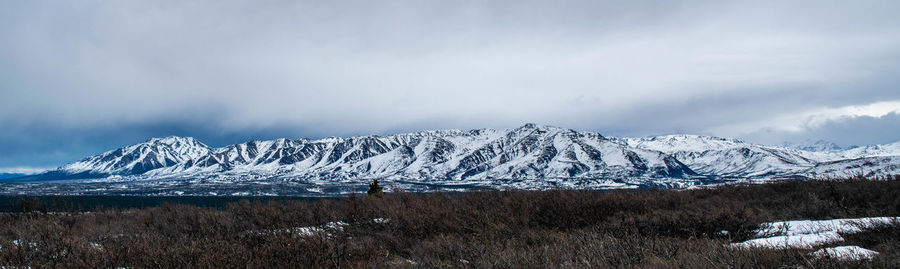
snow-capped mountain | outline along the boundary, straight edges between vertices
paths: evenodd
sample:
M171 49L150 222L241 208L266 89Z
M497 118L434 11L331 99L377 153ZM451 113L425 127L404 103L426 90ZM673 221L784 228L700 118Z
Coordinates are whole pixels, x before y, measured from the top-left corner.
M862 147L857 147L846 150L839 152L841 158L848 159L856 158L875 157L900 156L900 142L896 142L892 143L879 145L873 145Z
M823 140L819 140L813 141L809 140L801 143L792 143L786 142L781 146L788 148L792 148L801 150L814 152L831 151L838 151L846 149L834 143L829 141ZM847 149L854 148L852 147L846 148Z
M146 178L155 178L210 173L250 173L272 175L294 179L363 179L374 178L405 179L421 181L480 179L502 178L506 179L529 178L682 178L696 175L691 169L672 156L658 151L629 147L594 133L584 133L553 127L530 124L514 129L505 131L482 129L465 132L457 130L429 131L388 136L368 136L340 138L255 141L218 148L211 148L192 138L172 137L157 139L96 155L61 167L47 175L54 177L79 178L93 178L115 176L140 176Z
M694 135L668 135L645 138L617 138L622 143L632 147L659 151L670 154L699 174L716 178L768 178L791 177L817 178L828 177L845 177L849 175L879 176L900 174L898 158L883 158L885 157L900 156L900 142L862 147L855 147L844 150L805 150L794 147L778 147L753 144L733 139ZM826 145L828 141L817 144Z
M648 138L624 138L618 139L621 143L635 148L659 151L673 156L699 174L714 177L740 178L781 177L799 175L818 162L800 150L756 145L733 139L693 135L668 135Z
M192 164L212 154L214 150L193 138L185 137L174 137L154 138L142 143L106 152L99 155L89 157L73 163L62 166L57 171L72 175L94 176L117 175L138 175L159 169L181 165Z
M480 129L468 131L453 130L427 131L387 136L366 136L339 138L253 141L217 148L210 147L192 138L182 137L154 138L142 143L92 156L29 179L34 180L90 179L94 182L103 181L212 178L236 181L340 182L378 178L397 181L442 184L457 182L513 182L517 180L551 180L558 182L593 180L599 182L631 182L645 180L673 185L682 182L709 179L747 179L801 177L838 177L850 173L874 176L900 173L900 143L864 147L847 150L811 151L793 148L757 145L733 139L693 135L672 135L643 138L618 138L548 126L527 124L511 130Z
M851 159L847 159L818 163L806 173L813 177L819 177L842 178L851 177L859 175L867 176L876 175L895 175L900 174L900 156L893 156L885 157L868 157Z

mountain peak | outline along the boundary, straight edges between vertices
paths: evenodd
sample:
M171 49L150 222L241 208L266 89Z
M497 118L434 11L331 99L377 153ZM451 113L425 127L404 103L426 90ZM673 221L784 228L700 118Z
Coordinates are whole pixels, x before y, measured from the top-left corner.
M559 127L549 125L545 125L532 123L527 123L523 125L512 130L517 131L532 131L536 130L541 131L562 131L567 130Z
M171 135L171 136L156 138L151 138L144 142L151 143L158 143L171 145L180 143L187 144L195 144L200 143L195 138L191 137L183 137Z
M784 148L785 147L808 151L816 152L829 151L838 151L843 150L849 148L844 148L832 142L820 139L815 141L809 140L802 142L797 144L788 142L783 143Z
M900 144L875 146L839 153L814 153L776 147L764 147L735 139L696 135L672 135L642 138L607 138L591 132L581 132L552 126L529 123L512 129L500 130L489 129L428 131L384 136L371 135L346 138L335 137L312 140L275 139L257 143L251 142L219 148L211 148L190 137L171 136L151 139L146 142L114 150L67 165L45 176L91 177L100 178L112 175L146 179L169 178L191 178L201 176L229 177L241 180L264 175L268 178L288 180L362 180L374 178L433 181L449 180L518 179L631 179L680 178L688 180L695 176L738 178L800 176L822 162L877 156L898 156Z

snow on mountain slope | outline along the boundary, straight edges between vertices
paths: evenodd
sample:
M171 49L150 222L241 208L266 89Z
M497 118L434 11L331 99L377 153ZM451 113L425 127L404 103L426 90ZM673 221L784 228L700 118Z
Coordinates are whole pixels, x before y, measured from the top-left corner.
M384 178L423 181L561 178L680 178L693 176L694 172L675 158L657 151L627 147L595 133L582 133L555 127L528 124L515 129L502 131L487 129L474 130L466 132L456 130L420 132L387 136L368 136L340 138L255 141L218 148L211 148L191 138L172 137L157 139L100 154L62 167L45 175L49 178L100 178L110 176L136 176L145 179L216 173L238 174L242 173L301 180L330 180Z
M880 145L871 145L863 147L852 147L848 149L836 150L818 150L814 151L798 150L791 148L787 150L796 150L800 155L818 162L829 162L874 157L879 157L900 156L900 142Z
M749 144L740 140L696 135L669 135L646 138L623 138L619 139L622 143L631 147L659 151L670 154L699 174L716 177L731 177L740 178L788 176L797 174L815 165L816 161L810 158L798 150Z
M378 178L416 182L451 182L462 181L578 179L587 180L647 180L679 185L670 179L816 177L839 175L849 167L863 167L874 175L896 173L900 159L885 156L896 156L900 151L900 143L837 151L813 152L788 148L757 145L733 139L693 135L673 135L644 138L615 138L593 133L531 124L508 130L479 129L468 131L453 130L429 131L383 136L376 135L340 138L253 141L213 149L192 138L177 137L157 138L83 159L35 177L39 180L90 178L94 179L126 177L130 180L177 178L227 178L231 180L272 180L333 182Z
M900 142L894 142L894 143L878 145L872 145L863 147L859 147L846 150L840 152L841 156L848 159L854 158L875 157L900 156Z
M87 173L99 175L104 174L140 174L157 169L195 161L207 155L212 151L209 147L190 137L176 137L172 136L164 138L154 138L142 143L110 151L69 164L57 169L60 171L71 174Z
M812 178L826 177L841 178L852 177L860 175L868 177L872 177L888 175L895 175L900 174L900 156L891 156L887 157L869 157L854 159L848 159L819 163L804 173Z
M840 151L845 149L838 145L832 142L823 140L819 140L815 141L806 141L798 144L792 143L783 143L782 147L795 149L813 152L834 151ZM846 148L847 149L851 148Z

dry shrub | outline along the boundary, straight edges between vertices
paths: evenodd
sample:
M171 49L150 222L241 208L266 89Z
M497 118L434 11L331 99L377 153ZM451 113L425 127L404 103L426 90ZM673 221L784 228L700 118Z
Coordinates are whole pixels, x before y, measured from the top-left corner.
M808 250L752 250L728 248L727 243L747 239L762 221L878 216L900 216L900 177L873 180L857 179L830 181L789 181L763 185L733 186L692 190L637 190L609 191L558 190L536 191L481 191L462 193L387 193L383 197L355 196L313 201L239 201L218 209L179 204L166 204L148 208L95 210L90 212L53 210L53 206L27 199L12 213L0 214L0 266L30 266L36 268L158 267L171 268L249 267L254 268L365 268L402 267L601 268L643 267L648 268L763 268L782 267L841 268L898 267L900 254L900 226L886 226L848 237L848 241L883 253L872 262L847 262L809 257ZM298 227L322 227L325 232L298 233ZM349 223L341 229L324 229L333 220ZM389 222L375 222L378 217Z

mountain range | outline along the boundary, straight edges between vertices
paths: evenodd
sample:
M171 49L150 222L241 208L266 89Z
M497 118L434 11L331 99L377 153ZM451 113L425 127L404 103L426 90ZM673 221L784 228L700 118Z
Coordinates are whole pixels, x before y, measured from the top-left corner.
M642 138L607 137L600 134L533 124L527 124L510 130L477 129L468 131L454 130L426 131L385 136L374 135L345 138L305 139L282 139L255 141L215 148L189 137L154 138L141 143L91 156L44 173L15 179L21 182L142 182L160 180L188 180L201 178L225 182L364 182L376 178L391 181L425 184L462 184L475 181L485 185L497 184L516 187L516 182L551 181L565 185L569 182L594 182L587 185L632 184L654 182L676 187L685 182L688 186L710 181L843 177L855 175L876 176L900 174L900 143L841 149L828 144L818 148L763 146L734 139L695 135L671 135Z
M13 178L22 177L27 175L28 174L16 173L0 173L0 179Z

